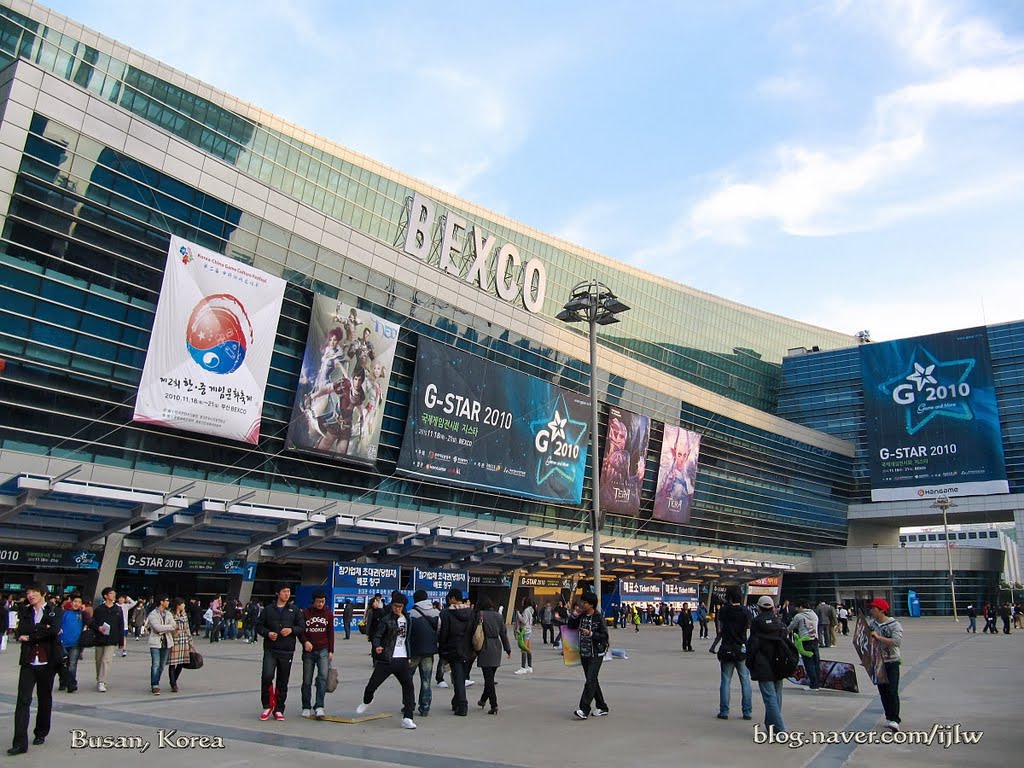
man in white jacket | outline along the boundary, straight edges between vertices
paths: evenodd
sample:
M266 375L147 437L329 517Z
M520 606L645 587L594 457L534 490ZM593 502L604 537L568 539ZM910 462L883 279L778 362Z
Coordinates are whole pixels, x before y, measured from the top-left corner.
M129 611L136 605L137 601L125 595L119 595L117 599L117 604L121 610L124 620L124 632L119 644L122 658L127 656L127 649L126 642L128 635L129 619Z
M169 610L170 599L168 595L159 595L156 601L156 605L147 617L147 625L149 629L149 639L148 643L151 656L151 692L155 695L160 695L160 681L173 641L173 633L176 627L175 621L172 614Z

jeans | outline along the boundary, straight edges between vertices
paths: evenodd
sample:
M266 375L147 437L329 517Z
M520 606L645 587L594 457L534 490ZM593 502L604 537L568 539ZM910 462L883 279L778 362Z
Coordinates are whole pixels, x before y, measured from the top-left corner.
M976 627L976 617L972 616L967 618L969 618L969 624L966 631L975 633L977 632Z
M351 633L351 616L345 616L344 619L344 624L345 640L350 639Z
M820 673L820 656L817 642L810 643L804 642L803 646L805 650L812 650L814 654L810 657L802 657L802 658L810 689L817 690L820 685L819 679Z
M420 687L418 699L418 710L420 715L428 716L432 701L432 684L431 679L433 674L434 660L433 654L429 656L421 656L410 658L410 667L411 671L419 670Z
M270 708L270 688L274 684L276 695L276 702L274 710L278 712L284 713L293 656L275 656L271 651L264 649L261 682L261 695L262 705L264 709Z
M699 624L700 628L699 639L706 639L708 636L708 623L706 618L704 619L699 619Z
M14 724L13 748L28 748L28 729L30 718L30 707L34 689L37 701L37 709L34 736L44 738L49 734L51 722L53 682L57 670L47 665L34 666L26 665L20 667L18 682Z
M68 657L68 666L66 670L60 669L61 684L70 692L76 691L78 686L77 675L77 667L82 654L82 648L77 646L64 647Z
M586 677L585 685L581 696L579 708L588 716L591 711L591 702L595 703L598 708L608 712L608 706L604 698L599 681L599 675L604 657L599 655L592 657L582 657L581 661Z
M402 687L402 713L404 718L412 719L414 715L415 701L415 689L412 676L412 671L408 658L395 658L388 662L375 662L371 676L365 688L362 700L364 704L370 704L373 700L374 694L377 689L389 676L394 675Z
M900 669L900 662L885 662L884 666L888 682L877 686L878 688L886 720L901 723L900 714L899 685Z
M748 717L752 715L752 694L750 672L744 660L733 662L721 661L720 700L719 714L728 716L730 711L731 683L734 669L739 678L741 690L741 708L743 716Z
M226 618L224 621L225 632L224 633L224 639L229 640L237 640L238 634L237 619L231 618Z
M311 697L314 672L316 672L316 697L314 707L323 708L329 665L329 650L325 648L311 652L303 651L302 655L303 673L301 688L301 695L302 709L311 709Z
M150 647L151 661L151 687L159 687L162 674L168 658L169 648L165 647L155 648Z
M759 687L765 708L765 724L766 728L774 727L776 732L782 732L786 731L782 716L783 680L776 681L759 681Z

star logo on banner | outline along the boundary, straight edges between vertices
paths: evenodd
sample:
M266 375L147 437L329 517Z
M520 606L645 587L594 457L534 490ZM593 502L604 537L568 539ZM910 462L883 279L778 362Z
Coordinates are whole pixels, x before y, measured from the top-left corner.
M542 442L546 447L545 451L537 448L538 454L536 480L538 487L554 475L563 478L570 483L574 483L578 472L582 471L584 465L579 460L581 445L588 428L587 422L572 419L570 411L563 395L559 394L549 417L540 418L530 422L531 433L535 435L535 447Z
M916 345L907 368L900 374L879 385L879 390L889 396L896 405L904 410L905 424L908 435L914 435L934 419L941 417L964 421L973 419L974 415L970 405L971 388L968 379L976 364L973 358L955 360L943 362L921 345Z

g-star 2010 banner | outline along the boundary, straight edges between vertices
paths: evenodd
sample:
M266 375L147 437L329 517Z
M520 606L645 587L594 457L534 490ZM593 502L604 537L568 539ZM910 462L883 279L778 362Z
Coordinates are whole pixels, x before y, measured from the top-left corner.
M172 235L152 333L135 406L134 420L253 443L258 441L263 400L286 281L255 268Z

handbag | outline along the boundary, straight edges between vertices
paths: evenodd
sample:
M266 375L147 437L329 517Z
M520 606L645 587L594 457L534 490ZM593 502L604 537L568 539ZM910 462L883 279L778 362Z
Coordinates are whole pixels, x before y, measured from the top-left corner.
M337 688L339 681L339 673L336 667L330 667L328 671L325 689L327 693L333 693Z
M186 669L195 670L203 668L204 663L204 659L200 652L193 649L189 653L188 661L181 666Z
M77 646L81 648L94 647L97 641L96 631L92 628L87 626L82 629Z
M730 662L734 663L744 661L746 657L746 645L741 646L734 644L730 644L723 642L717 653L717 657L720 662Z
M478 622L472 636L472 647L475 652L479 652L484 648L485 642L485 636L482 617Z

